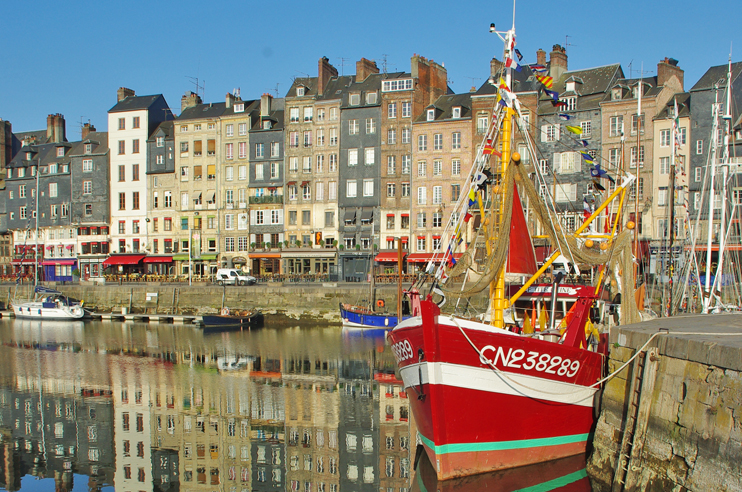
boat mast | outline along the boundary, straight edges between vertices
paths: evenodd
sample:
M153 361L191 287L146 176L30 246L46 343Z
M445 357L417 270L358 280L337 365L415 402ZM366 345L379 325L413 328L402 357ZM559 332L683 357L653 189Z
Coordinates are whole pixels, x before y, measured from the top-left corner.
M34 256L35 260L34 265L34 290L38 283L38 240L39 226L38 222L39 216L38 206L39 198L39 186L40 168L38 164L35 166L36 172L35 200L35 245Z
M632 288L637 288L639 283L638 276L638 267L640 260L640 256L638 238L638 222L639 224L638 211L639 181L639 176L640 172L639 167L639 156L641 147L642 117L643 73L643 62L640 73L640 80L638 88L637 123L637 179L634 188L634 222L635 226L633 231L634 241L634 280L635 284Z
M507 301L505 297L505 278L506 260L490 286L490 324L497 328L504 328L504 312L507 306ZM511 157L511 147L513 119L514 110L507 105L504 110L504 117L502 121L501 138L502 146L500 164L500 175L505 176ZM508 88L512 88L512 70L509 66L508 59L513 60L513 51L515 40L515 0L513 6L513 23L511 29L503 33L494 30L494 23L491 27L491 31L496 33L505 44L503 60L504 80ZM500 189L499 217L502 218L505 208L505 200L510 198L511 190ZM492 216L489 238L494 237L495 227L495 220ZM497 184L492 184L493 207L495 205L494 200L498 194L495 188ZM502 229L497 233L502 234Z
M710 298L711 251L713 235L713 225L715 198L714 186L716 170L716 152L718 128L718 83L715 88L715 102L713 108L713 118L712 133L710 141L710 156L709 160L710 172L709 201L707 223L707 239L706 262L705 280L703 302L703 314L709 313Z
M669 262L669 285L668 308L667 315L672 317L673 311L673 289L674 285L673 278L674 271L673 258L673 246L675 238L675 182L677 133L679 130L677 123L679 120L677 101L675 98L672 127L670 167L669 172L669 206L670 210L669 221L669 250L668 254Z
M402 285L402 265L403 253L401 236L397 244L397 263L398 271L397 294L397 323L400 323L402 320L402 302L403 298Z

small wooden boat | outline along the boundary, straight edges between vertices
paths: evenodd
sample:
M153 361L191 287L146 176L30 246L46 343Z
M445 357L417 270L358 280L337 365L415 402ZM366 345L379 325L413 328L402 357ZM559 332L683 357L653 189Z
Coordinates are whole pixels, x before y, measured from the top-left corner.
M247 329L260 328L263 326L264 318L262 312L255 310L231 310L228 308L223 308L219 314L203 315L202 319L202 323L204 331L212 331L236 329Z

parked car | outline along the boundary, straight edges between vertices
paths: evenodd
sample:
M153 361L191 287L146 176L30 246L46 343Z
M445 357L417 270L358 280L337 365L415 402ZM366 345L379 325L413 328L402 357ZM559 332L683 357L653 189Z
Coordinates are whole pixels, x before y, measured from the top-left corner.
M214 281L219 285L252 285L256 284L257 280L255 277L248 275L241 270L232 268L226 268L222 269L218 269L215 276Z

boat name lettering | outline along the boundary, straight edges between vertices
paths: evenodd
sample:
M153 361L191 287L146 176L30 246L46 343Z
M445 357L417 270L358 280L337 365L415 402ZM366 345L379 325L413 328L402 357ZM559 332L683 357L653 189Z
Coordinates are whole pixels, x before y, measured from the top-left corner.
M578 371L581 363L577 360L565 359L560 356L552 356L548 354L531 351L527 353L521 349L507 348L507 354L503 347L495 347L491 345L486 345L480 352L480 360L482 364L528 370L532 370L560 376L573 377ZM493 352L493 359L487 358L487 352ZM395 357L397 353L395 350Z
M533 286L528 288L526 292L532 294L547 294L552 292L552 285L540 285L538 286ZM578 294L578 290L572 287L566 286L558 286L558 294L563 294L573 296Z
M408 359L412 358L414 354L410 342L407 340L403 340L392 345L391 348L394 355L398 363L399 362Z

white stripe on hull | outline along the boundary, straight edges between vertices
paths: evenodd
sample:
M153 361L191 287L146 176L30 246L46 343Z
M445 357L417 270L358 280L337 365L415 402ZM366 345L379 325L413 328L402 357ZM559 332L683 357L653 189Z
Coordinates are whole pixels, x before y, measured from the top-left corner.
M556 403L567 404L589 407L593 406L593 396L597 389L563 382L503 371L439 362L423 362L409 365L399 369L406 388L416 388L420 383L420 375L422 375L422 383L456 387L491 393L495 393L532 398Z

